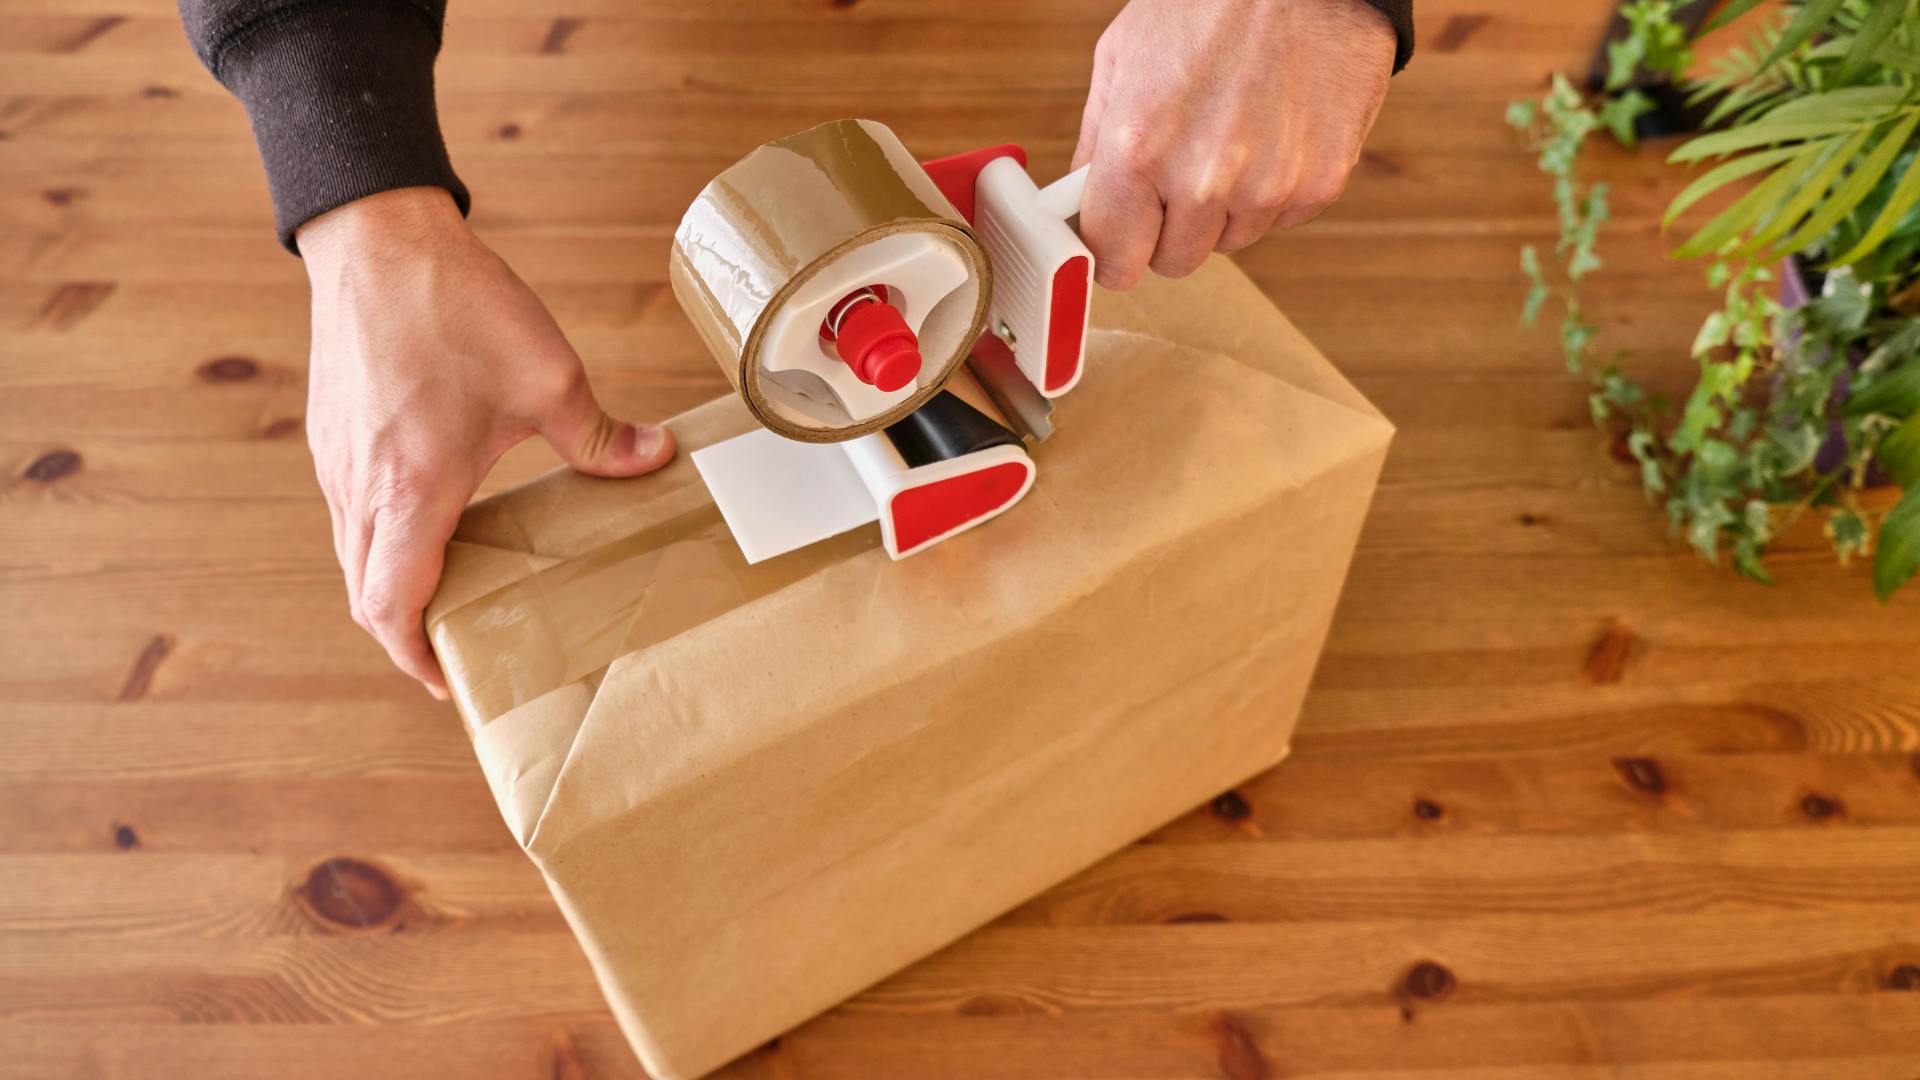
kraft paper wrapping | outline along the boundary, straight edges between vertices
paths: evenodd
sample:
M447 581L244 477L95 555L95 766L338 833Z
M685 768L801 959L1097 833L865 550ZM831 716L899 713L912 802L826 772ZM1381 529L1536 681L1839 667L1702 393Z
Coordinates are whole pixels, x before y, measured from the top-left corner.
M924 404L961 362L985 323L991 285L990 266L973 230L889 129L873 120L832 121L763 146L724 171L702 190L676 230L668 274L676 298L756 420L775 432L801 441L839 441L866 434L898 421ZM923 349L949 343L939 355L925 355L917 391L885 412L858 422L849 417L822 381L794 371L774 376L762 369L758 356L771 317L805 281L855 248L899 232L928 232L952 244L970 266L970 282L932 312L921 334Z
M1059 434L1039 448L1036 489L996 521L895 564L867 528L753 567L745 566L686 456L653 477L614 482L560 472L470 508L455 538L428 627L505 820L548 879L623 1029L651 1073L666 1080L700 1075L882 978L1283 757L1393 429L1229 263L1218 258L1191 278L1098 297L1084 383L1058 406ZM739 400L727 397L671 421L685 451L739 433L755 422Z

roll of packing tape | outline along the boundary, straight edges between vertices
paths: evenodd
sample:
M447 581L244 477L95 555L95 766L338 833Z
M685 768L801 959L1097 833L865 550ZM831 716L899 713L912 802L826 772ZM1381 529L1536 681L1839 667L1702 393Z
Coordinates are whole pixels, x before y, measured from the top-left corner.
M879 430L910 414L939 392L983 329L991 293L991 270L978 238L890 129L872 120L838 120L763 146L724 171L702 190L676 229L669 274L676 298L737 391L763 426L788 438L811 442L841 441ZM836 303L857 289L881 285L918 338L922 364L916 378L893 392L862 382L821 335L821 326Z

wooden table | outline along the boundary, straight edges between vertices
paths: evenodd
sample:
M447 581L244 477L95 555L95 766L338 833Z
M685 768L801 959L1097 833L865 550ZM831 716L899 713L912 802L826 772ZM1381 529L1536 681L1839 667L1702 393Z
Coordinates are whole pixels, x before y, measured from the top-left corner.
M1605 0L1420 0L1421 52L1395 90L1344 202L1321 222L1250 250L1243 263L1401 428L1291 760L735 1066L737 1078L1368 1077L1890 1078L1920 1077L1920 588L1883 607L1808 527L1781 544L1775 588L1750 585L1669 545L1663 521L1595 431L1549 337L1519 332L1517 245L1552 235L1546 187L1501 121L1502 103L1585 63ZM265 189L242 115L189 56L170 0L0 0L0 924L0 1075L11 1077L617 1077L638 1073L539 877L510 844L453 715L402 678L349 620L302 434L305 293L299 267L273 244ZM581 0L562 6L456 0L440 81L452 155L476 192L475 225L548 299L612 409L656 419L725 391L663 285L669 228L700 184L744 149L822 118L875 112L927 155L1018 137L1046 174L1069 154L1092 44L1113 0ZM1656 159L1610 151L1593 165L1617 190L1610 265L1591 290L1609 335L1674 385L1707 296L1697 267L1666 263L1653 222L1676 180ZM497 470L496 489L552 464L531 446Z

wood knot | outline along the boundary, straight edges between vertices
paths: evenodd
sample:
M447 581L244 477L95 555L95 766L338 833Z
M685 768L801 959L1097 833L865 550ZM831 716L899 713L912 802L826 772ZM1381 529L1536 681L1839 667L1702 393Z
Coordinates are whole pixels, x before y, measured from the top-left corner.
M499 139L509 141L518 139L523 134L520 124L509 122L501 125L496 131L496 135Z
M1422 1001L1437 1002L1448 996L1456 988L1456 979L1452 972L1441 964L1431 961L1422 961L1411 968L1404 977L1403 984L1406 994L1411 997Z
M350 929L361 930L378 927L394 916L404 897L403 890L384 870L366 862L349 858L332 858L315 865L302 885L295 892L311 913L326 923Z
M81 189L68 187L48 189L43 193L43 198L49 204L56 207L63 207L68 206L85 193Z
M1374 172L1393 177L1401 176L1406 169L1398 160L1372 150L1363 150L1360 157L1360 165Z
M1801 812L1811 820L1822 821L1843 815L1845 811L1844 805L1839 799L1816 792L1812 792L1804 796L1800 804Z
M1228 1080L1267 1080L1272 1074L1272 1068L1260 1048L1256 1037L1243 1020L1231 1013L1224 1011L1216 1014L1213 1025L1218 1047L1217 1060L1221 1075Z
M1413 807L1414 816L1419 820L1429 822L1440 820L1445 814L1444 808L1432 801L1424 798L1414 800Z
M117 823L114 825L113 838L116 847L124 851L133 849L139 846L140 842L138 835L130 825Z
M1887 978L1886 985L1888 989L1903 991L1920 991L1920 965L1910 964L1902 964L1892 969Z
M1492 15L1485 13L1465 13L1450 16L1436 36L1431 47L1437 52L1446 53L1458 51L1482 28L1491 21Z
M1249 803L1236 791L1230 790L1214 798L1210 804L1210 811L1221 819L1231 822L1243 821L1251 815L1252 809Z
M1582 668L1588 681L1598 685L1619 683L1638 640L1622 620L1614 618L1590 648Z
M179 96L178 91L170 87L162 85L149 85L143 89L142 96L149 99L171 99Z
M565 1029L557 1029L550 1033L548 1044L548 1068L546 1074L549 1080L588 1080L589 1075L579 1050L570 1032Z
M260 371L260 366L256 360L242 356L224 356L207 361L198 368L198 374L203 380L216 383L237 382L254 378Z
M39 483L50 483L72 474L79 469L82 463L81 455L74 450L61 448L53 450L41 455L28 465L23 475L26 479Z
M1191 924L1210 924L1225 923L1229 921L1225 916L1214 912L1199 911L1176 914L1167 918L1165 922L1172 925Z
M160 633L151 637L143 646L136 658L115 700L122 702L130 702L142 699L150 691L155 674L162 662L168 658L176 645L175 639L170 634Z
M1046 1010L1036 1002L1021 995L1006 993L987 992L973 995L960 1002L956 1008L957 1014L965 1016L1007 1016L1044 1014Z
M1525 527L1531 527L1543 524L1549 520L1545 515L1539 515L1529 512L1522 512L1517 519L1519 524Z
M1624 782L1639 792L1654 796L1664 795L1668 790L1668 783L1660 766L1654 759L1645 757L1622 757L1613 759L1612 766Z
M271 421L260 430L260 437L267 440L282 439L296 434L304 430L304 417L283 417Z

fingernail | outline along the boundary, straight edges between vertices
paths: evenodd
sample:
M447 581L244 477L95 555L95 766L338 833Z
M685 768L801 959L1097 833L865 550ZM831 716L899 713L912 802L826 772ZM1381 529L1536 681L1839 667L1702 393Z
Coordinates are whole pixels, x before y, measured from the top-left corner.
M440 687L428 684L426 688L431 697L438 701L444 702L450 700L448 692Z
M636 430L634 437L634 452L636 457L644 461L652 461L659 458L671 448L671 433L662 426L647 426Z

